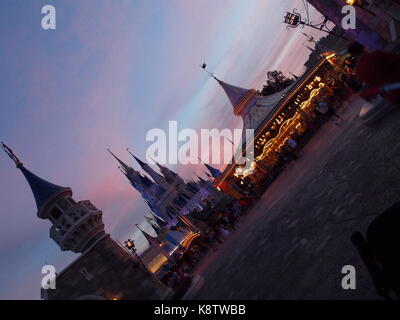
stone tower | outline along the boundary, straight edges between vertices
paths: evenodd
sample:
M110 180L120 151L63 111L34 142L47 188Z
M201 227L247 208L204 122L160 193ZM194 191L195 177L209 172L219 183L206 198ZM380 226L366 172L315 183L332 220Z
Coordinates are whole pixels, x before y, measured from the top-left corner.
M50 236L59 246L63 250L82 254L62 271L58 272L55 281L56 289L42 289L42 298L49 299L167 299L172 296L173 290L167 287L157 280L135 256L120 244L112 239L105 231L102 219L102 211L97 208L89 201L75 201L72 197L72 190L67 187L62 187L44 180L25 168L9 147L2 143L2 148L16 164L17 168L21 170L31 188L37 207L37 214L39 218L49 220L52 224L50 231Z

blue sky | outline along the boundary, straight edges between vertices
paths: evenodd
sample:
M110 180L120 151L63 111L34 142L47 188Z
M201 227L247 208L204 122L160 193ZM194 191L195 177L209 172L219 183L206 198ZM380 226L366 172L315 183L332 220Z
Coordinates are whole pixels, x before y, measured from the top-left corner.
M105 151L109 146L117 155L137 168L125 150L128 146L134 153L143 158L148 144L145 140L146 132L153 128L167 129L169 120L177 120L179 128L241 128L241 120L235 117L224 93L199 67L200 62L207 61L210 69L223 80L238 86L260 88L269 69L278 69L286 72L301 73L308 53L303 45L304 39L299 30L287 30L282 23L285 12L295 7L303 8L299 0L217 0L192 1L186 0L160 0L156 1L134 0L48 0L44 1L2 0L0 4L0 40L2 44L0 52L0 139L11 146L27 168L49 181L72 188L76 200L89 199L102 210L106 229L114 238L122 241L134 233L134 223L143 223L143 217L148 211L143 201L118 170L115 162ZM75 254L61 251L49 237L50 222L37 219L34 200L26 181L5 154L0 154L0 200L1 204L0 245L0 299L38 299L42 264L54 264L59 271L74 259ZM44 31L41 27L41 7L47 4L55 5L57 17L57 30ZM170 166L188 179L195 173L201 174L204 168L193 166ZM138 239L139 246L146 244L142 239Z

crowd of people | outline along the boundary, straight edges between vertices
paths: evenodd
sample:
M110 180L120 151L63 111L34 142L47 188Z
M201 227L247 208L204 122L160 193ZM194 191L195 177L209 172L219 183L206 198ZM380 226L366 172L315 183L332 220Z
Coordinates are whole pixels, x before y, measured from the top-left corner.
M166 285L179 291L183 290L192 277L192 272L202 258L210 251L217 251L219 246L228 238L230 234L236 230L241 217L245 215L248 208L252 205L253 201L249 198L244 196L242 199L238 200L231 198L229 202L214 209L207 223L202 225L201 235L193 241L189 248L179 258L176 263L160 280Z

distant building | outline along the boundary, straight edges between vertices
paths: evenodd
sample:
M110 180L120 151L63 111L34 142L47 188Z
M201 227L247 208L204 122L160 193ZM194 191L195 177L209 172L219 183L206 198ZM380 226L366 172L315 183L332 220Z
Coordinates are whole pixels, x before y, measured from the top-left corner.
M62 187L51 183L35 175L25 167L8 147L3 144L3 148L14 161L17 167L22 172L30 186L36 202L39 218L48 220L52 225L50 229L50 236L59 246L64 251L70 251L81 254L71 264L57 274L55 281L55 289L41 289L41 298L50 300L59 299L167 299L172 296L173 290L167 287L150 274L138 260L120 244L112 239L104 230L104 225L102 221L102 211L94 206L89 200L75 202L72 196L72 190L67 187Z
M171 227L179 223L178 215L187 215L194 210L202 210L204 206L204 200L206 199L211 202L216 202L224 195L216 189L211 183L201 179L197 181L189 181L187 182L176 173L164 166L157 163L160 173L153 169L149 165L132 154L143 170L150 178L134 169L121 160L116 155L109 151L121 166L121 170L130 182L133 187L139 192L153 213L162 219Z
M140 254L140 258L150 272L160 278L161 278L167 270L177 262L183 253L189 248L191 244L200 234L200 232L189 227L185 232L173 231L165 228L155 237L152 236L138 227L148 242L149 246L145 251Z
M392 0L355 0L350 2L356 5L354 7L356 11L356 28L344 30L347 35L353 39L363 44L369 50L383 49L389 43L398 39L400 35L400 4ZM341 28L344 15L340 12L345 4L345 0L306 0L322 14L335 24L337 27Z

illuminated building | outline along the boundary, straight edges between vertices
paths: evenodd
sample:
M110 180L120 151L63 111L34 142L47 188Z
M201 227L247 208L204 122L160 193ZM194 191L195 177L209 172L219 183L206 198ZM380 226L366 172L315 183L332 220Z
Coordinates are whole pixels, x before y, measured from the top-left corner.
M199 237L200 233L197 231L188 230L187 232L179 232L170 230L165 228L155 237L152 236L138 227L148 242L150 246L139 256L144 264L151 273L161 278L167 270L177 262L180 257L189 247L193 240Z
M298 138L304 135L307 130L308 123L313 122L316 118L314 111L317 103L324 96L333 95L332 84L338 81L338 72L341 68L340 62L334 53L327 53L326 57L320 60L316 65L309 69L291 85L279 92L265 97L256 95L255 90L243 89L229 85L217 79L227 95L234 108L234 114L243 117L243 129L254 129L254 158L249 167L253 170L244 170L244 164L240 166L233 162L226 167L222 174L214 178L214 186L236 198L240 198L241 194L238 190L251 183L252 186L260 186L278 163L278 155L283 151L288 139L294 136ZM244 143L240 151L245 157L248 147Z

